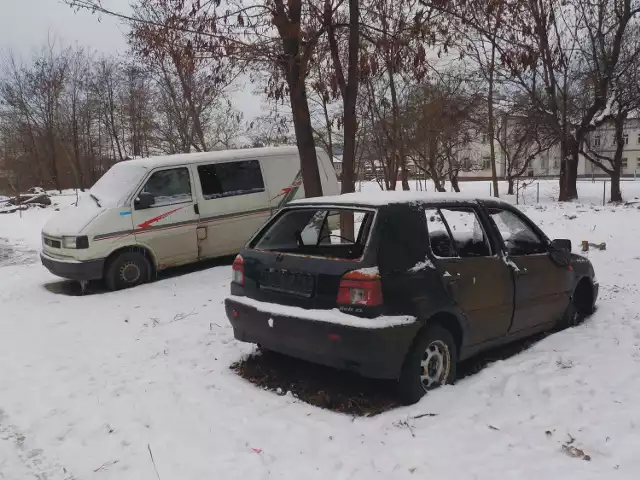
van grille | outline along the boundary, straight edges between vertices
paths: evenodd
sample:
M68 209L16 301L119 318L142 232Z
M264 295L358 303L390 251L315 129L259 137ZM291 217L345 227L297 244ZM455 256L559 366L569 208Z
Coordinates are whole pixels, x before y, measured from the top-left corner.
M55 248L60 249L61 247L61 241L46 237L43 237L43 243L48 246L52 248Z

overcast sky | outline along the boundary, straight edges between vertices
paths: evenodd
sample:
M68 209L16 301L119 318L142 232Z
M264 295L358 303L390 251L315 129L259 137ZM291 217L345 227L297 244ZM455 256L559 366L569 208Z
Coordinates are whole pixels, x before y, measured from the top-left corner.
M60 0L0 0L0 50L6 51L10 50L26 58L51 38L58 43L66 46L76 44L105 53L124 53L127 47L124 35L126 28L111 17L94 15L87 11L75 11ZM250 93L253 86L247 85L233 95L235 107L244 112L246 120L261 114L261 101ZM103 0L104 7L124 13L128 10L129 0Z

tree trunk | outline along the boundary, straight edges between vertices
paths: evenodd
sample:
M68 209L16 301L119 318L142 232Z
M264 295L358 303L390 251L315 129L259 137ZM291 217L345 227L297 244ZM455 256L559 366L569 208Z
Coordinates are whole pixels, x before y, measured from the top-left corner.
M610 202L622 202L622 198L620 185L621 169L621 164L614 165L610 178L611 187L610 192Z
M436 176L433 176L432 178L436 192L446 192L446 190L444 187L442 179Z
M460 191L458 177L457 173L453 174L452 172L449 177L450 182L453 189L456 193L460 193Z
M622 157L624 150L624 129L627 117L627 114L623 113L615 116L615 134L616 148L612 165L612 170L610 173L611 188L610 193L610 202L622 202L622 198L620 185L620 181L622 166Z
M509 176L507 180L508 180L508 190L507 195L513 195L514 193L514 178L511 176Z
M299 74L299 62L297 69L293 68L292 74L288 76L288 79L295 135L300 158L302 177L306 198L322 196L322 188L318 166L315 146L305 85Z
M495 67L495 53L496 47L495 42L492 42L490 65L489 66L489 76L488 109L488 133L490 144L490 157L492 174L493 192L493 197L499 197L498 181L497 176L495 145L495 140L494 136L495 132L494 117L494 89L495 77L494 73Z
M360 38L359 25L359 0L349 0L349 23L348 66L347 70L348 76L343 100L344 110L344 139L343 168L341 193L349 193L355 191L354 179L356 135L357 129L356 105L358 90L358 51ZM340 219L341 235L346 238L354 239L354 226L352 214L343 214Z

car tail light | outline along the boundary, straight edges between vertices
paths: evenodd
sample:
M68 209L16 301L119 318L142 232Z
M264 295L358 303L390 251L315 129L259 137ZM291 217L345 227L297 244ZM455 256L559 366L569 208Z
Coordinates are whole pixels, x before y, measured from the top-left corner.
M244 272L244 260L241 255L237 255L232 265L232 282L240 285L244 285L244 279L245 281Z
M365 273L357 271L352 271L344 275L341 280L338 294L337 303L341 305L351 305L378 306L383 303L382 290L380 278L378 274Z

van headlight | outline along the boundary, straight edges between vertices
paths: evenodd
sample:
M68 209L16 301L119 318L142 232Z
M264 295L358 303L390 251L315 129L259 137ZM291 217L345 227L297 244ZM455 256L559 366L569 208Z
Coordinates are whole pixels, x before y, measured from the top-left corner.
M85 249L89 248L88 236L62 236L62 244L63 248L68 249Z

